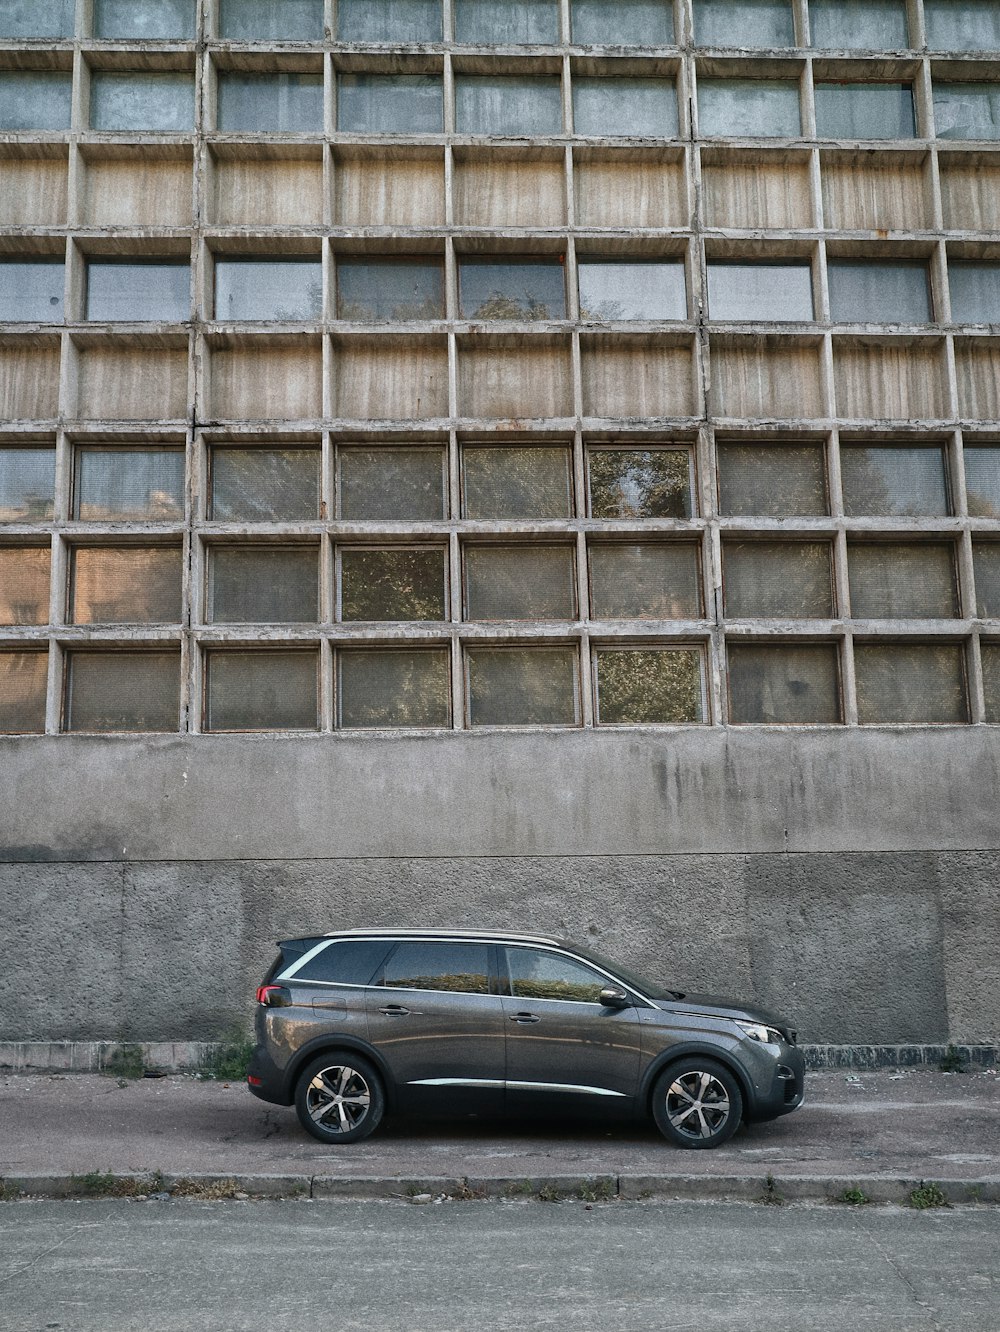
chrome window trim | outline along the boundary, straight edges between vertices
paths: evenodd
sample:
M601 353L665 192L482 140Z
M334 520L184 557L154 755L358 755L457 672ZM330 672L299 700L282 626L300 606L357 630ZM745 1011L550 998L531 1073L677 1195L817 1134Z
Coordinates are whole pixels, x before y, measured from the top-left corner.
M538 945L518 939L503 946L508 947L534 947L557 954L559 956L570 958L606 979L614 981L615 986L642 999L649 1006L655 1008L655 1004L644 994L587 958L577 955L567 948L556 945ZM529 999L525 996L517 996L512 993L506 997L513 999L523 999L532 1003L539 1002L564 1004L569 1002L588 1003L597 1008L602 1006L595 1001L551 999ZM513 992L513 986L508 967L507 980Z

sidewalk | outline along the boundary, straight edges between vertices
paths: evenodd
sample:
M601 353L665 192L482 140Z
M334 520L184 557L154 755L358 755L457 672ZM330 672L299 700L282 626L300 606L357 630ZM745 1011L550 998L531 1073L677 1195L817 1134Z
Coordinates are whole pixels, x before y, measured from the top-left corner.
M955 1074L915 1070L825 1071L807 1075L806 1105L786 1118L741 1130L731 1142L711 1152L687 1152L669 1147L653 1129L601 1130L548 1124L388 1121L367 1141L339 1148L326 1147L303 1133L292 1109L268 1105L253 1098L242 1084L223 1084L181 1075L128 1082L94 1074L0 1076L0 1169L4 1197L155 1193L219 1196L407 1197L417 1194L663 1197L833 1199L856 1187L873 1201L905 1202L920 1181L938 1184L948 1201L1000 1202L1000 1074L995 1070ZM96 1175L128 1177L117 1185Z

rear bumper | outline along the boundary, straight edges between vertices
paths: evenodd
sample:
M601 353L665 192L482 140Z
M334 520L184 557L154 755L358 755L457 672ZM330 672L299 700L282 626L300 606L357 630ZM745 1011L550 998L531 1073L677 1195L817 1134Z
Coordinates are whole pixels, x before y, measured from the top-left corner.
M286 1105L292 1104L293 1097L288 1094L285 1077L262 1048L258 1046L253 1053L248 1067L247 1084L251 1093L260 1099L273 1104Z

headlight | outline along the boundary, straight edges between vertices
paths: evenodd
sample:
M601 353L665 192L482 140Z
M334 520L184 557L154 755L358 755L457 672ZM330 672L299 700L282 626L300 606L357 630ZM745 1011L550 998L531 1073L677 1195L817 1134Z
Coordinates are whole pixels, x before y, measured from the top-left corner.
M751 1039L766 1044L783 1044L785 1039L782 1033L775 1028L751 1021L737 1020L736 1025Z

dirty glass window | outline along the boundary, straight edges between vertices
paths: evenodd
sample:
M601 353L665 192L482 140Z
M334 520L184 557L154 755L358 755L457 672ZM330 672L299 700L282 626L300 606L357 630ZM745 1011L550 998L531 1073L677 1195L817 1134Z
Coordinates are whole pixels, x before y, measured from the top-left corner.
M718 449L720 512L726 515L753 515L778 518L827 514L829 510L824 450L821 445L791 444L785 445L743 444L719 444Z
M489 993L489 953L487 945L478 943L406 941L399 943L385 964L381 976L376 977L375 983L386 987L423 990L485 994Z
M0 321L49 323L62 322L65 278L65 266L62 260L33 260L0 261Z
M411 134L440 134L443 129L443 89L441 77L436 75L396 75L339 73L337 83L337 127L341 132Z
M94 130L183 132L192 130L194 122L194 80L192 75L184 72L120 72L96 69L91 75L90 124Z
M451 723L449 652L445 649L366 649L344 648L338 652L338 726L345 728L402 727L448 727Z
M571 647L527 647L493 648L482 647L467 650L469 722L471 726L579 725L579 694L577 652Z
M180 521L184 516L185 457L182 450L143 449L79 449L76 456L73 517L86 520L127 520Z
M917 133L911 84L821 83L815 84L815 106L816 130L818 138L875 139L914 138Z
M882 645L856 643L854 653L858 715L860 724L931 723L963 723L968 721L968 704L963 648L957 644L936 645L895 643Z
M821 49L855 49L892 50L907 49L909 42L905 0L808 0L812 46Z
M599 1004L601 991L612 983L608 978L580 962L545 950L516 947L504 949L509 970L512 996L535 1000L554 1000L568 1002Z
M838 650L834 644L770 645L747 644L728 646L728 665L730 719L737 724L834 724L842 721L839 679Z
M981 649L985 704L985 721L992 723L1000 722L1000 644L992 643L984 643ZM0 685L0 697L2 697L2 685Z
M464 44L498 45L555 44L559 43L559 7L555 0L454 0L455 41Z
M686 282L683 261L614 260L581 256L578 263L580 319L599 321L630 320L641 321L684 320L687 316Z
M63 730L78 732L140 732L177 731L179 722L180 659L177 652L87 652L70 652L67 656Z
M341 577L341 619L346 622L440 621L445 619L445 554L440 548L389 547L381 549L343 549L339 552Z
M465 259L459 262L460 316L469 319L502 319L521 320L560 319L566 316L564 266L559 260Z
M540 546L536 545L481 546L471 545L464 550L466 619L487 621L512 620L568 620L576 617L576 601L574 549L567 545Z
M672 138L678 135L678 117L675 85L670 80L647 78L576 77L573 81L573 101L574 133L579 135Z
M597 724L622 725L697 723L706 721L701 653L696 649L627 649L609 648L596 651Z
M48 663L48 654L44 651L0 651L0 734L29 733L40 733L44 731L45 721Z
M564 447L472 447L462 448L463 517L474 519L553 519L572 517L572 484L570 451Z
M71 118L71 93L72 77L69 72L29 71L0 70L0 131L36 130L41 131L59 131L69 129Z
M356 939L335 941L327 945L302 965L290 965L277 974L286 977L294 976L295 981L315 981L363 987L368 985L386 957L391 945L387 939ZM283 948L283 957L289 956Z
M828 274L831 316L834 322L849 323L927 323L931 318L930 295L926 263L918 262L862 261L831 259L828 263Z
M0 7L0 38L46 38L55 39L72 37L74 32L75 12L75 0L53 0L41 5L38 0L5 0Z
M399 44L415 42L441 42L443 33L441 0L337 0L337 22L338 40L345 42L358 42Z
M179 623L181 618L181 550L177 548L104 548L79 546L71 552L69 617L71 622L81 624L143 623Z
M903 544L857 543L849 546L848 561L852 617L859 619L904 618L931 619L956 617L959 612L954 549L951 544Z
M710 262L707 267L709 318L717 320L744 321L811 321L814 317L811 268L808 263L790 264Z
M1000 519L1000 448L967 448L964 453L969 516Z
M341 449L339 455L339 517L349 521L384 520L441 520L445 515L444 455L440 447L401 447L381 445L373 448L354 447Z
M280 321L315 320L322 316L322 264L314 260L217 259L215 265L215 318L219 320Z
M977 616L981 618L1000 619L1000 542L975 542L973 546L973 557L977 607Z
M315 623L318 617L318 570L317 549L312 546L282 547L271 546L221 545L210 549L207 621L217 623Z
M205 655L204 729L212 731L315 730L318 725L317 652L309 650L286 651L275 650L211 651Z
M54 512L55 454L52 448L0 448L0 522L44 521L50 519Z
M367 260L342 258L337 262L337 318L360 322L437 320L444 317L444 286L443 263L438 259Z
M949 509L945 464L945 450L941 447L880 447L841 445L841 470L845 513L850 516L935 516L949 514Z
M148 321L185 322L191 318L190 265L185 262L126 262L93 259L87 262L86 319L97 321Z
M794 25L790 0L693 0L695 39L697 45L714 47L767 48L795 46Z
M933 97L936 137L948 139L990 140L1000 139L1000 83L947 83L934 81Z
M700 136L749 137L798 137L801 133L799 83L790 81L704 78L698 82L698 126Z
M577 44L645 46L665 46L674 43L674 34L672 7L668 0L571 0L572 28L572 41Z
M593 543L588 550L590 573L591 614L594 619L698 619L703 614L698 546L693 543L666 542L645 544Z
M724 545L724 614L733 619L772 618L777 619L830 618L834 613L831 549L829 542L727 541Z
M957 323L1000 323L1000 263L963 261L952 259L949 263L949 278L952 322Z
M457 133L516 137L562 133L563 126L560 81L558 77L480 76L460 76L455 77L455 118Z
M49 547L0 547L0 625L32 625L47 624L49 620L49 587L51 552Z
M214 447L211 452L211 517L218 521L237 521L260 522L316 520L320 515L320 471L321 453L318 448L265 449L226 447Z
M650 518L686 519L692 517L691 456L687 448L629 449L594 449L588 452L590 512L592 517L615 519Z
M240 40L312 41L321 42L324 36L323 0L220 0L219 34L225 38Z
M1000 10L994 0L924 0L924 13L928 48L938 51L981 51L993 53L1000 52Z
M218 77L217 125L221 131L263 133L317 133L323 131L323 77L319 74L290 73L250 74L222 71Z
M103 39L163 39L186 40L195 37L195 0L94 0L94 36Z

